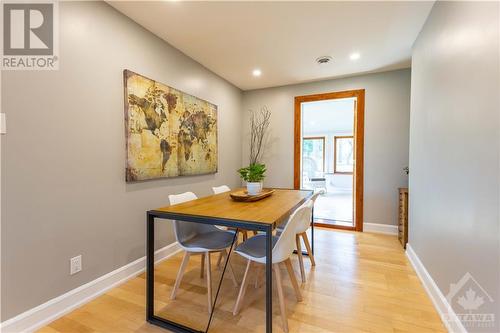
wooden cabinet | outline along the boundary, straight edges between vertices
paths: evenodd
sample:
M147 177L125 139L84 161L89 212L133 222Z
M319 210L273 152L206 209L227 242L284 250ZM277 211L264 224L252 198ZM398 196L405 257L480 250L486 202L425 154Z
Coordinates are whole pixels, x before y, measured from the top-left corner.
M408 196L409 198L408 188L399 188L399 205L398 228L398 238L405 249L408 241Z

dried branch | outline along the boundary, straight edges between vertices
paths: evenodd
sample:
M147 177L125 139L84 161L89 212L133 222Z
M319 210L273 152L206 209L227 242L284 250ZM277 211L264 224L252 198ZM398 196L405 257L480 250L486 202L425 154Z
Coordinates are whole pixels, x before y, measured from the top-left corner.
M259 111L251 111L250 120L250 165L259 163L263 153L264 149L264 139L268 129L270 122L271 111L265 106Z

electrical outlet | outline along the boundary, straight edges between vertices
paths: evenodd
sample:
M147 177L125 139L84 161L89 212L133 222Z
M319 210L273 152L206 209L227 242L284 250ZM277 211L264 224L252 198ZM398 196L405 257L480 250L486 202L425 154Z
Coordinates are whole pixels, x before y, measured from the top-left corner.
M77 256L70 259L70 275L76 274L82 270L82 256L80 255Z

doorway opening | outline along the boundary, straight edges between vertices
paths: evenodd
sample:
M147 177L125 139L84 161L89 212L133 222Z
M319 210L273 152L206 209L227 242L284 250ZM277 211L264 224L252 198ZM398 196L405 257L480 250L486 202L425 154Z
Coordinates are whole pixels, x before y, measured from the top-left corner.
M295 189L309 189L321 193L316 202L314 209L314 225L353 230L362 231L363 211L363 165L364 123L364 90L347 91L295 97L294 184Z

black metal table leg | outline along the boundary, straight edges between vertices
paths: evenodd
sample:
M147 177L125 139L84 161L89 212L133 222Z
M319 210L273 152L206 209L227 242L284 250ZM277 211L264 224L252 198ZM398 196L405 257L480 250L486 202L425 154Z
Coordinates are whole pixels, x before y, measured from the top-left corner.
M156 211L148 211L147 215L146 264L146 321L151 324L165 328L173 332L180 333L207 333L210 327L213 311L211 314L205 331L201 331L158 316L154 314L154 262L155 218L162 219L173 220L214 225L220 225L228 227L252 229L252 230L263 231L266 233L266 252L267 256L266 267L266 333L272 333L272 247L273 249L272 238L273 226L260 223L246 222L242 222L238 220L233 220L181 215ZM213 305L214 310L216 304L226 268L229 263L230 251L219 283ZM233 239L233 243L236 241L236 235Z
M239 229L237 228L233 237L232 243L226 258L218 286L216 293L215 298L212 303L212 311L210 314L209 320L206 328L205 333L207 333L209 330L215 310L217 303L217 301L222 284L227 267L230 263L229 264L230 259L238 234Z
M313 205L311 213L311 249L313 256L314 254L314 205Z
M153 319L154 313L154 235L155 231L154 222L154 216L148 212L147 215L147 238L146 261L147 259L146 268L146 281L147 285L146 302L146 319L149 323Z
M149 211L147 214L147 229L146 252L146 321L150 323L167 329L173 332L180 333L205 333L198 330L195 330L191 328L159 317L154 315L154 251L155 229L154 221L155 215Z
M266 231L266 333L272 333L272 255L273 241L272 243L273 236L272 232L273 230L272 225L269 225Z
M272 263L273 233L274 225L258 222L210 216L206 216L178 213L161 209L148 211L147 216L146 265L146 320L150 323L177 333L208 333L212 319L213 311L210 315L205 332L201 331L155 315L154 308L154 272L155 228L154 224L156 219L173 220L210 225L216 225L233 228L241 228L264 232L266 236L266 333L272 333L272 287L273 267ZM218 286L215 298L212 303L214 310L216 305L224 275L229 261L230 251ZM304 197L290 212L300 206L310 196ZM312 251L314 251L314 225L311 226L312 236ZM284 221L280 220L273 223L279 223ZM236 239L237 238L233 238L233 243Z

